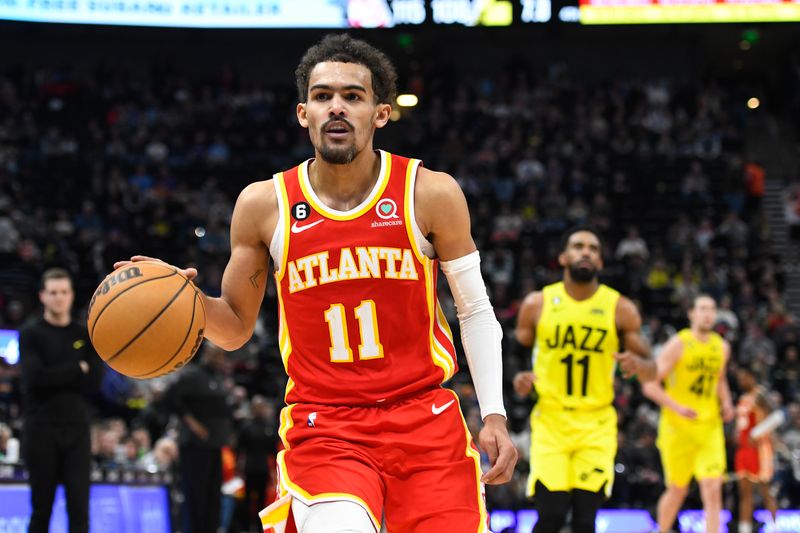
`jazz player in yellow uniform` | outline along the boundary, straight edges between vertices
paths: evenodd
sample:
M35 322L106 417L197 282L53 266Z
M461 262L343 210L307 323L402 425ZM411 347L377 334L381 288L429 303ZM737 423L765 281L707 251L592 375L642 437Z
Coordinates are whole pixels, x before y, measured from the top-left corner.
M617 416L613 405L615 372L618 365L626 377L637 375L640 380L655 379L656 365L649 357L649 348L640 335L641 317L633 303L608 286L599 283L598 272L603 268L601 242L597 233L587 227L568 231L563 240L558 263L564 268L563 281L527 295L520 308L515 336L521 345L533 348L533 372L520 372L514 378L515 391L522 396L529 393L535 385L539 400L531 415L532 442L531 451L531 472L528 484L528 495L534 495L539 516L534 533L556 533L560 531L571 508L573 533L594 533L597 509L611 492L617 443ZM627 351L620 352L621 341Z
M686 497L692 477L697 480L706 517L706 532L718 533L722 500L722 477L726 468L726 456L722 421L733 420L734 411L725 371L731 348L725 340L712 330L717 314L716 301L706 294L695 297L689 313L690 327L679 331L668 340L657 360L659 380L645 385L643 393L662 407L657 444L661 454L665 477L666 490L658 501L657 517L659 532L669 532Z

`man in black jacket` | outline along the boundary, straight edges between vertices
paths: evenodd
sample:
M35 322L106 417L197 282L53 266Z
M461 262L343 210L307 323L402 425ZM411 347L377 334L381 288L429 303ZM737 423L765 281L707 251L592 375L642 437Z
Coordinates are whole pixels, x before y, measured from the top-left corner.
M220 524L220 513L222 474L221 449L228 444L232 433L232 416L227 401L227 392L224 386L224 370L227 364L226 353L220 348L206 341L203 348L201 364L188 366L180 371L178 378L165 393L164 402L169 409L180 416L181 424L179 438L179 456L185 507L186 531L193 533L216 533Z
M255 395L251 403L252 418L243 423L239 431L238 446L239 456L243 459L247 513L250 529L255 530L260 526L260 522L255 522L258 517L257 513L266 506L265 499L272 468L270 460L274 458L277 452L277 430L275 422L275 409L263 396Z
M70 275L64 269L49 269L43 275L39 296L44 308L44 314L27 322L20 330L20 347L24 412L23 451L29 474L32 510L28 533L47 533L57 484L64 483L70 533L87 533L89 528L90 450L90 429L91 407L87 397L99 390L103 366L89 340L86 326L72 321L71 312L74 295Z

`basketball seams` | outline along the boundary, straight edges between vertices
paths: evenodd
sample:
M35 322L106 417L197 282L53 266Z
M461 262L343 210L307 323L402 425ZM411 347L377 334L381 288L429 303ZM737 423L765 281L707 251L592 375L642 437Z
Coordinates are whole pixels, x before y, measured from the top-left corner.
M88 314L91 319L88 325L90 342L100 342L98 352L107 364L123 374L136 379L147 379L171 373L182 367L193 358L203 340L206 321L206 307L203 294L185 274L172 265L154 261L143 261L137 264L139 268L128 272L125 268L114 271L104 278L97 290ZM146 282L159 280L158 284L139 287ZM179 333L182 327L185 331L182 340ZM191 287L191 291L185 291L187 285ZM131 314L131 310L142 310ZM174 349L170 356L168 349ZM188 307L191 302L191 314Z
M128 291L143 284L150 282L168 278L174 275L181 275L175 270L170 269L171 273L161 276L146 279L139 281L134 284L127 287L111 298L98 313L91 326L91 329L89 333L90 341L94 343L93 337L95 328L100 318L105 311L114 301Z
M195 321L197 301L200 299L202 304L202 300L196 289L194 289L195 294L193 300L192 314L187 331L183 340L179 347L171 357L159 367L155 369L139 375L130 376L139 379L146 379L147 377L157 373L172 362L184 348L192 332ZM205 310L204 305L203 308Z
M164 307L127 343L114 354L105 360L108 364L121 354L129 347L157 321L175 301L185 288L189 285L190 281L184 277L185 280L183 284Z

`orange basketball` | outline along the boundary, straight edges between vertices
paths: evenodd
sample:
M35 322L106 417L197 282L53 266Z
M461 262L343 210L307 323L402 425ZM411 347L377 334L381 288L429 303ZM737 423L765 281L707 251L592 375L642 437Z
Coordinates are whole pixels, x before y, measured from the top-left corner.
M153 261L142 261L117 269L106 277L96 290L90 302L87 325L90 339L98 353L109 366L126 376L143 379L161 376L184 366L195 354L203 339L206 318L203 300L195 285L173 266Z

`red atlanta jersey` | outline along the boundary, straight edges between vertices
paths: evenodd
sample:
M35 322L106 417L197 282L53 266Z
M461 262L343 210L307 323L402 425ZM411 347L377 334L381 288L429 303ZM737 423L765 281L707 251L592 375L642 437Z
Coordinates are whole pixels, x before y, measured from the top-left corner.
M437 261L429 257L431 246L421 234L414 217L414 186L419 162L380 151L381 173L371 193L359 206L345 212L325 206L312 189L308 175L309 161L273 177L279 198L280 220L270 248L276 267L279 308L279 346L288 378L285 402L361 406L389 402L435 386L451 378L457 370L452 335L436 296Z
M751 443L750 434L751 430L757 425L756 413L755 409L756 405L756 397L759 391L754 391L743 394L740 398L736 407L736 430L737 434L738 448L756 448L755 443Z

